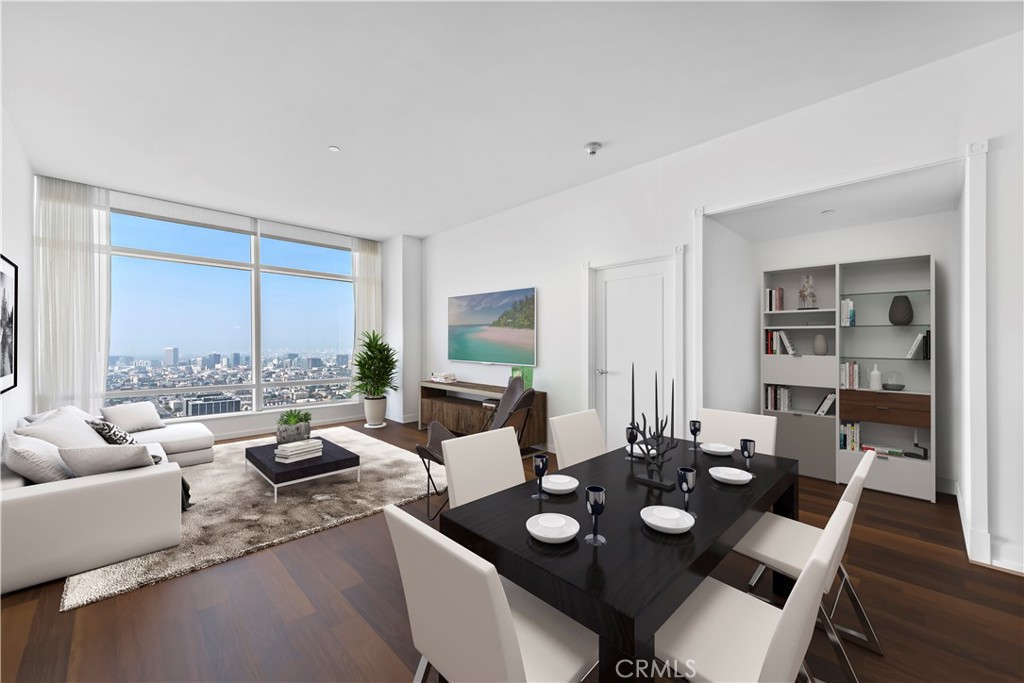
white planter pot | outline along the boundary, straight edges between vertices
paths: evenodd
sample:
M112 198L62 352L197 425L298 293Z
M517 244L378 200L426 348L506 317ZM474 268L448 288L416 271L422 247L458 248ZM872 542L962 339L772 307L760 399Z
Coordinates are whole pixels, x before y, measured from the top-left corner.
M364 397L363 401L366 420L365 427L372 428L385 427L386 397L380 397L376 398Z

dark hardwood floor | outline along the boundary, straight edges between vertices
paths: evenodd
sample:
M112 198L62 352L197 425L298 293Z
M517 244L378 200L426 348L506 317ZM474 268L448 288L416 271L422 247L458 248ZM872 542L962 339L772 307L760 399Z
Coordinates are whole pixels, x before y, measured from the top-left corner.
M375 515L66 613L58 612L63 580L5 595L0 602L0 675L4 681L409 681L419 657L412 645L398 571L383 516ZM967 563L955 500L944 495L936 505L866 490L860 506L845 562L887 653L882 657L851 645L847 649L861 681L1024 681L1024 578ZM800 519L823 527L843 487L812 479L801 479ZM842 681L826 639L819 631L812 642L810 661L819 679ZM426 437L412 425L389 424L387 428L366 432L408 450ZM754 563L730 556L715 572L717 577L742 586ZM406 508L423 519L426 501L419 500ZM742 642L742 630L724 636ZM347 425L363 432L360 422Z

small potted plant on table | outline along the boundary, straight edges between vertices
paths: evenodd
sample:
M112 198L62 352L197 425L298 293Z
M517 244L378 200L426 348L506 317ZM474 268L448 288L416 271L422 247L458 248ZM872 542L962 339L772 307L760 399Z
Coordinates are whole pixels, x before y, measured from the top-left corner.
M397 374L398 358L396 350L384 341L381 335L375 331L364 331L362 337L362 348L352 361L357 371L354 378L354 387L358 393L362 394L367 428L379 428L385 426L386 400L386 390L396 390L395 378Z
M295 409L290 409L279 415L277 430L277 443L281 444L308 439L310 435L310 429L311 413L307 411L302 411Z

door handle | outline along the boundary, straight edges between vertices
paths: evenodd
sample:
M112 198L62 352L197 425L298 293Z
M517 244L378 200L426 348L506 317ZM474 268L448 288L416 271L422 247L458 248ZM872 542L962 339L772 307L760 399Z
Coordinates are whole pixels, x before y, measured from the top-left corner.
M609 371L599 368L595 370L595 374L600 376L609 374Z

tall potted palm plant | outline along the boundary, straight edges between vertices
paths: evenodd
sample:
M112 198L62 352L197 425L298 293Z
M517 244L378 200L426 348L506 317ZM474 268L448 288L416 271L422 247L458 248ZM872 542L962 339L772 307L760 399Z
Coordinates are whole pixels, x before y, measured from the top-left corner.
M356 355L353 362L356 372L354 379L354 387L363 397L366 427L377 428L385 426L384 418L386 411L386 391L398 389L395 379L397 375L398 357L396 350L384 341L377 331L369 330L362 333L362 348Z

